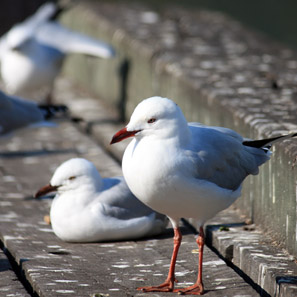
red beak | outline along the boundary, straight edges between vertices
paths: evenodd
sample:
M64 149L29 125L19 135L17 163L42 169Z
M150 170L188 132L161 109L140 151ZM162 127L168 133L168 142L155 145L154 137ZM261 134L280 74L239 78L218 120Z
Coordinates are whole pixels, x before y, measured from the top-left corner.
M142 130L131 131L127 131L126 127L122 129L115 134L112 139L110 143L111 144L113 144L121 141L125 139L133 136L136 136L134 135Z
M33 196L36 198L46 195L46 194L57 190L58 186L53 186L49 184L39 189L38 192Z

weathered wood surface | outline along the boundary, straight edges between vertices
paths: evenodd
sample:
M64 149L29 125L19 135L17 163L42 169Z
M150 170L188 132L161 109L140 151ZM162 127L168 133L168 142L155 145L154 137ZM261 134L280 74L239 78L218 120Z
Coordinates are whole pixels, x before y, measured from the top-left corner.
M8 259L1 249L0 252L0 296L21 297L29 297L30 295L23 286L21 282L18 279L15 273L12 269L12 267Z
M94 162L103 176L117 175L121 173L119 165L105 151L111 152L119 161L127 141L110 147L109 142L112 135L121 126L116 123L118 116L85 93L79 93L79 98L67 81L61 80L58 85L57 99L68 103L72 110L88 120L76 127L71 122L64 122L57 128L18 131L12 138L0 139L0 238L5 252L10 254L18 264L24 278L39 296L108 296L168 296L168 294L146 294L136 291L136 287L145 284L159 284L166 276L172 248L172 229L160 237L136 241L88 244L68 244L61 241L53 234L50 227L44 223L43 216L49 212L49 200L32 200L32 194L41 186L48 182L55 168L62 162L74 156L85 157ZM294 92L290 90L296 65L293 52L273 46L271 52L267 50L269 43L262 49L262 41L223 16L201 12L201 19L194 19L197 26L199 20L209 28L210 24L218 21L219 36L224 36L225 28L237 28L227 33L239 32L231 42L234 46L239 38L242 43L242 35L249 36L259 47L252 56L242 57L240 52L235 60L231 50L230 66L234 65L239 75L229 76L232 67L221 69L225 64L219 61L209 62L214 53L220 55L220 50L199 53L196 65L186 52L161 51L151 55L151 46L161 45L149 38L139 38L143 28L134 21L139 20L152 11L139 11L143 8L132 9L131 15L141 17L133 19L133 25L128 31L124 28L130 24L129 12L119 18L121 30L112 21L117 10L107 8L108 14L101 10L90 12L88 4L83 10L88 19L95 24L95 32L99 31L97 20L100 13L104 15L100 23L109 39L114 38L120 50L123 43L129 54L121 51L118 57L121 63L128 57L133 60L134 69L130 74L129 92L138 100L143 99L137 95L145 93L151 95L156 92L178 99L187 112L201 121L211 115L217 124L230 126L234 125L246 133L271 135L272 130L293 129L296 125L290 121L295 118ZM271 244L258 228L244 230L243 219L226 212L210 222L214 225L227 222L232 228L228 231L220 231L216 225L208 228L209 243L228 259L233 262L255 282L264 288L263 294L269 293L276 296L296 296L296 262L276 245L271 249ZM207 296L258 296L256 292L207 248L204 266L204 278ZM119 86L122 81L115 75L120 65L118 60L112 64L103 61L99 68L108 80L100 80L101 75L93 75L90 69L98 70L95 61L86 59L77 72L82 79L91 81L90 77L82 75L86 66L88 75L92 78L96 77L95 87L107 89L106 98L111 94L120 99ZM194 237L188 228L182 228L185 234L177 268L179 284L184 285L195 280L197 259ZM30 296L11 269L5 254L0 253L0 296ZM285 238L295 243L295 224L288 224L288 211L281 211L285 216L273 216L284 223L273 224L290 235ZM288 171L284 165L281 169L288 175L273 176L273 180L292 179L294 172L292 153L289 153L289 159L281 159L276 155L275 163L287 164L292 170ZM279 69L280 90L270 89L271 79L263 76L272 69ZM196 100L198 90L205 103L199 106L198 112L186 104L193 95ZM188 23L187 17L183 12L170 19L171 25L183 19ZM154 35L154 25L145 24L146 32ZM294 212L296 202L293 195L292 207L287 203L287 209ZM256 216L270 220L270 216L263 216L258 206ZM221 114L221 105L230 107L228 113ZM251 189L260 189L268 197L262 187L251 183ZM128 111L133 110L136 101L128 102ZM160 19L166 26L166 18L160 18L157 12L151 12ZM72 21L77 20L84 22L86 18L70 17ZM292 142L285 152L295 151ZM186 75L193 72L194 76L188 81ZM114 89L107 82L112 77ZM248 67L252 70L246 72L240 67ZM280 123L280 117L287 120L285 124ZM230 44L228 38L221 44ZM80 15L82 8L78 8L76 13ZM266 170L272 172L273 165ZM197 39L198 44L205 41ZM295 187L290 190L295 194Z

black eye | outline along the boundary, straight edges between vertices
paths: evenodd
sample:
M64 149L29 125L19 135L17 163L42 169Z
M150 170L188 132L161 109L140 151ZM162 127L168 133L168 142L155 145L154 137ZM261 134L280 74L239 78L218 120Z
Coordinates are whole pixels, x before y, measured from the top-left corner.
M157 120L154 118L152 118L148 120L147 123L153 123Z
M73 176L69 177L69 180L72 180L76 178L76 176Z

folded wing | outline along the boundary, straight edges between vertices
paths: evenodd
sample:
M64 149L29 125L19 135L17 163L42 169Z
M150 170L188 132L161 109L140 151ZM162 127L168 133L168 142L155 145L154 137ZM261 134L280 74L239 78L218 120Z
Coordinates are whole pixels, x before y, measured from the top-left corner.
M196 167L196 177L200 179L205 179L218 185L223 188L234 190L238 188L246 177L251 174L258 174L259 170L259 166L269 160L270 152L264 149L243 145L244 139L234 131L226 128L205 126L194 123L189 124L191 130L193 139L190 154L194 160Z

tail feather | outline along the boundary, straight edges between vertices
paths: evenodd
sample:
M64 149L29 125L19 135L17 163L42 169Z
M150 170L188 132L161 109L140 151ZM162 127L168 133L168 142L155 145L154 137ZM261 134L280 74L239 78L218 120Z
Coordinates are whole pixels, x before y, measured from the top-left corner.
M258 140L251 140L245 141L242 143L243 145L251 147L267 149L268 148L273 144L277 142L297 136L297 133L289 133L291 134L279 136L271 138Z

